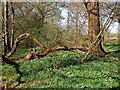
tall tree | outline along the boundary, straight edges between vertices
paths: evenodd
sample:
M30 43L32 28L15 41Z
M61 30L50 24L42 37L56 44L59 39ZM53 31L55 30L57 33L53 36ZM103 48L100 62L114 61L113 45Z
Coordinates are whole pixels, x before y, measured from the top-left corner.
M75 33L75 43L78 44L79 42L80 37L79 37L81 33L79 32L79 28L80 16L79 18L80 14L79 11L80 13L80 7L81 9L80 4L81 3L77 3L73 2L75 3L69 3L69 8L68 9L70 14L71 12L71 15L68 15L71 17L72 21L70 22L69 20L69 23L72 23L74 26L74 30L73 30Z
M7 21L6 17L7 15L6 14L7 10L6 3L7 5L6 1L4 1L3 6L3 24L2 37L2 55L5 55L7 51L7 35L8 37L7 31L7 27L6 23Z
M67 21L67 30L70 31L70 24L69 26L70 22L70 13L69 9L68 9L67 14L68 12ZM69 8L69 3L68 4L68 8Z
M76 10L75 21L76 33L76 43L80 42L78 40L79 35L78 26L79 16L78 18L79 14L78 10L79 8L79 6L80 5L76 4Z
M6 2L6 40L7 50L10 50L10 46L9 35L9 4L10 3Z
M99 2L95 1L97 0L92 0L95 2L84 2L85 5L87 10L88 16L88 31L90 43L92 44L94 43L94 48L95 47L91 52L99 56L104 56L105 54L105 52L102 45L102 40L100 35L95 43L94 42L94 40L95 40L98 35L100 32L100 27L99 12Z
M14 42L14 9L13 2L11 2L11 12L12 10L11 20L12 24L11 25L11 45L10 45L12 49Z

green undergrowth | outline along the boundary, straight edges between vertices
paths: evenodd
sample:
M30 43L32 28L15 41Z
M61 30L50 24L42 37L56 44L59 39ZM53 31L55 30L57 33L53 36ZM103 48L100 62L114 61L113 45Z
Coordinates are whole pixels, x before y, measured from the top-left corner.
M18 80L20 76L16 71L16 68L13 66L6 64L4 64L4 65L0 67L1 69L2 67L2 73L1 71L2 79L5 83L7 83L8 86L14 87L14 86L18 85L19 81L18 83Z
M117 47L118 47L118 43L116 42L108 42L104 45L106 51L112 53L113 55L114 56L104 57L106 58L101 58L94 56L93 56L85 63L81 63L81 59L84 57L85 53L81 51L64 51L62 50L50 53L46 56L43 58L30 60L28 61L24 61L19 57L24 57L26 53L30 50L29 49L25 50L24 48L24 52L23 54L19 54L23 52L22 50L15 51L17 52L11 57L15 57L16 54L17 56L17 58L16 58L19 62L20 63L19 70L20 70L22 74L20 75L15 71L15 67L10 65L4 64L2 67L1 65L3 72L2 70L3 80L4 81L8 83L10 87L16 86L16 88L111 88L118 87L120 84L120 78L119 71L120 73L119 62L119 58L117 57L120 53ZM20 81L23 83L18 84L18 79L20 76Z

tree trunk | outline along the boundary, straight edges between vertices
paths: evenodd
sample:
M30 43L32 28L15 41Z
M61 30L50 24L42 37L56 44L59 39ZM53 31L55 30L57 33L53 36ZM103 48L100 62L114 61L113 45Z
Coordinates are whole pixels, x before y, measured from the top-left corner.
M83 42L82 42L82 30L81 27L79 27L79 43L81 47ZM80 26L80 25L79 25Z
M70 31L70 11L68 9L68 11L67 14L68 12L67 19L67 31ZM69 5L68 3L68 7L69 9Z
M13 2L11 2L11 9L12 13L11 18L12 25L11 26L11 45L10 45L12 49L14 42L14 9Z
M100 31L100 27L99 12L99 2L90 2L88 3L87 4L88 19L88 30L89 38L91 45L94 41L94 40L99 33ZM97 47L93 50L92 49L92 53L97 55L100 56L104 56L105 54L105 52L102 45L102 41L101 36L100 36L95 44L93 44ZM97 0L93 0L95 1Z
M6 2L6 40L7 50L10 50L10 46L9 35L9 13L8 6L8 2Z
M77 45L79 41L78 42L79 38L79 34L78 27L78 22L79 18L78 15L79 17L78 12L79 7L77 3L76 5L76 23L75 21L76 29L76 41Z
M7 50L7 46L6 43L7 45L6 40L7 35L6 32L6 2L4 2L3 7L4 7L3 10L3 24L2 37L2 55L6 55Z

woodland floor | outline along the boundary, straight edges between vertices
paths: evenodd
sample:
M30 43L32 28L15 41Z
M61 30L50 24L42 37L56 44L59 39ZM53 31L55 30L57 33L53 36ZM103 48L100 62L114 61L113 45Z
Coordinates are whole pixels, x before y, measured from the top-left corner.
M86 63L81 63L81 59L84 57L85 53L81 51L74 51L76 50L70 51L63 51L63 50L50 53L46 56L43 58L39 59L35 59L27 61L24 61L23 59L27 54L30 50L28 47L28 49L22 48L23 49L19 48L17 50L10 58L15 58L15 62L16 61L20 63L19 69L21 73L22 74L17 73L15 67L4 63L3 64L0 68L2 68L2 78L5 83L10 87L21 88L67 88L110 88L119 87L120 85L120 77L119 72L120 74L119 60L120 50L118 50L118 45L119 47L118 41L114 41L116 40L112 41L109 41L105 43L104 47L106 52L109 52L114 55L112 56L103 58L99 58L95 56L91 57Z

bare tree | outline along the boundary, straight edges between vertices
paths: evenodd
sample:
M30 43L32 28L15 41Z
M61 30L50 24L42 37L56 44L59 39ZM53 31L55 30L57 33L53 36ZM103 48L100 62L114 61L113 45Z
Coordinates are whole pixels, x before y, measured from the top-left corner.
M105 52L102 45L102 40L100 35L98 39L95 43L94 42L95 38L96 38L100 31L100 27L99 12L99 2L98 2L95 0L93 1L95 2L84 2L85 5L87 10L88 16L88 30L89 38L91 45L93 42L95 47L91 52L92 53L93 53L99 56L104 56L105 54Z
M11 9L12 13L11 18L12 25L11 26L11 45L10 45L12 49L14 42L14 9L13 2L11 2Z
M67 29L69 32L70 28L70 24L69 26L70 22L70 13L69 6L69 2L68 4L68 10L67 14L68 12L67 21Z
M2 55L5 55L7 51L7 45L6 40L7 36L6 25L6 2L4 2L3 5L3 27L4 25L2 32L2 47L3 51L2 49Z

